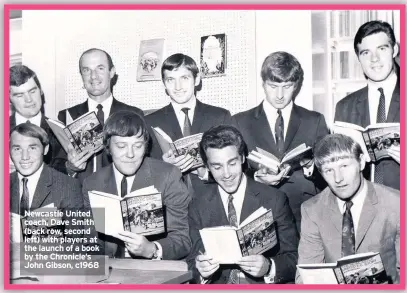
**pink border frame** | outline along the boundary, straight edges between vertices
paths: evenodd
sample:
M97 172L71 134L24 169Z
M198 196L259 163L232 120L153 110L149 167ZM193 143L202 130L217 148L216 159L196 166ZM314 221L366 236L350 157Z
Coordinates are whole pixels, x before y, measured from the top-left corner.
M191 284L167 285L156 284L152 285L138 285L122 284L118 285L76 284L64 284L60 285L48 284L29 285L17 284L10 284L9 278L10 274L9 261L9 238L9 202L10 198L9 153L9 144L4 143L4 232L4 265L4 289L9 290L65 290L69 289L102 290L126 290L131 289L154 290L189 290L193 289L200 290L243 290L247 289L258 290L282 289L287 290L352 290L356 289L365 290L405 290L406 273L405 263L405 181L401 180L401 192L400 203L401 208L400 231L400 255L400 284L388 285L311 285L281 284L270 287L266 284L252 285L212 285L208 286ZM293 4L289 5L271 4L195 4L152 4L148 5L140 4L128 4L122 5L111 4L101 5L97 4L91 5L25 4L4 4L4 97L8 97L9 72L8 74L9 62L9 16L10 10L399 10L401 30L400 35L400 49L400 68L405 69L405 45L406 25L405 21L406 7L402 4L376 4L368 5L363 4L355 5L345 4L341 5L317 4ZM405 108L405 83L401 82L400 112L401 126L401 133L405 134L406 113ZM8 142L9 124L9 116L7 116L9 109L8 99L4 98L4 142ZM400 177L405 179L405 141L401 139L401 159L402 165ZM405 70L401 70L400 80L405 81Z

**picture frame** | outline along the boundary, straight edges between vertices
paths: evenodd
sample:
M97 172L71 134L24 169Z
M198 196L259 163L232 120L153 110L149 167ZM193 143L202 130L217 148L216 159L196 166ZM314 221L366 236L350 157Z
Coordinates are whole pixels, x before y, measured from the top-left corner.
M200 66L201 74L203 78L207 77L211 77L222 76L226 74L227 56L227 52L226 33L216 34L201 37L200 56Z
M143 40L140 42L139 55L137 69L137 82L148 81L161 81L161 66L163 62L164 52L165 39L161 38L162 39L157 39Z

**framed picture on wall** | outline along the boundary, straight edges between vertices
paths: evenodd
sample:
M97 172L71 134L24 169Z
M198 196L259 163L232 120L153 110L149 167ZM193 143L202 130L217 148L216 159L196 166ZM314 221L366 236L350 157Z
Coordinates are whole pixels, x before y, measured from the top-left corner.
M227 50L226 43L226 34L215 34L201 37L201 50L200 55L201 69L202 77L209 77L220 76L225 75L226 65Z
M142 40L140 43L139 56L137 72L137 81L157 81L161 80L161 66L163 61L164 51L164 47L165 39L151 39L149 40Z

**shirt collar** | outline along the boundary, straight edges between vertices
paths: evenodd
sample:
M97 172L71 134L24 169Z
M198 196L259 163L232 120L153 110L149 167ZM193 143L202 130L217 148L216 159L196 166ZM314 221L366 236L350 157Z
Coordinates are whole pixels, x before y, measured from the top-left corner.
M121 182L124 175L115 167L114 163L112 163L115 179L116 185L118 189L121 185ZM128 188L132 186L135 176L136 175L131 175L133 176L128 176L127 179Z
M275 118L273 121L277 118L278 114L277 111L279 110L275 108L266 100L263 102L263 107L265 112L267 116L271 118L271 117ZM281 110L284 120L289 121L285 118L290 116L293 106L293 101L292 101L283 109L281 109Z
M242 178L239 186L237 190L233 195L233 200L236 202L243 203L244 198L247 184L247 179L245 175L243 174L242 173ZM218 189L220 194L223 199L226 199L226 203L229 196L229 194L221 188L222 187L218 185ZM241 206L243 205L238 205Z
M28 121L26 120L28 120L32 123L38 126L42 125L41 124L41 120L42 116L41 110L37 115L33 117L28 119L24 117L17 112L15 112L16 124L17 125L19 125Z
M23 178L27 178L31 183L35 182L39 182L38 181L43 169L44 163L42 163L42 164L38 170L31 175L29 176L24 176L18 172L17 172L19 180L20 182Z
M106 115L110 113L110 109L112 105L113 100L113 96L111 94L108 98L101 103L96 102L96 101L88 97L88 107L89 111L97 111L97 106L100 104L103 106L103 110L105 114L105 119L107 118Z
M360 207L362 206L367 195L367 183L365 179L362 179L362 183L363 185L361 190L351 199L354 207L358 206ZM346 201L343 200L338 197L336 197L339 208L342 214L344 212L346 208Z
M189 101L183 104L179 104L171 100L171 105L172 105L174 110L177 114L182 113L181 109L184 108L188 108L190 109L188 113L194 113L196 105L196 99L195 94Z
M397 83L397 74L393 71L388 78L383 81L379 82L375 82L369 79L368 80L368 86L369 90L376 92L377 92L380 87L386 92L393 92L395 87Z

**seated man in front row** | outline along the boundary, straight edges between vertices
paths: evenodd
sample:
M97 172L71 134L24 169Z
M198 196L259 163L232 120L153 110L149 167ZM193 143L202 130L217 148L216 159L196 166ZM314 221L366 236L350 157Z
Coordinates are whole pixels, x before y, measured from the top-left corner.
M201 283L285 283L294 281L297 258L298 234L292 212L289 206L287 195L273 187L258 183L243 174L242 166L245 161L247 153L247 147L240 132L235 127L222 125L210 129L204 133L200 146L200 152L203 160L216 182L208 185L206 189L199 190L200 194L193 199L189 211L190 232L193 249L187 259L189 268L193 270L195 282ZM278 245L260 255L254 255L242 257L236 266L227 268L218 264L220 263L209 255L200 253L205 251L199 231L201 228L229 225L236 226L243 221L251 214L262 206L267 209L272 209L273 217L277 224L277 231Z
M83 195L89 206L88 191L93 190L122 195L122 187L127 189L124 194L153 185L162 194L163 204L165 211L166 234L146 237L127 231L120 233L120 239L98 233L99 240L104 247L106 255L110 257L125 257L174 260L183 258L189 253L191 246L188 225L188 207L190 200L187 188L182 181L182 176L179 169L167 163L154 159L145 156L149 139L149 135L143 119L136 113L129 111L118 111L109 117L104 126L104 146L112 158L113 163L103 168L86 178L83 183Z
M323 192L303 203L301 209L302 218L301 237L298 250L299 256L298 264L330 263L335 262L342 257L359 253L372 252L380 252L387 275L391 277L394 283L399 283L400 265L400 191L365 180L362 173L365 166L365 161L360 145L347 136L339 134L325 136L315 147L314 152L315 165L329 185ZM302 283L301 277L297 271L296 282Z

